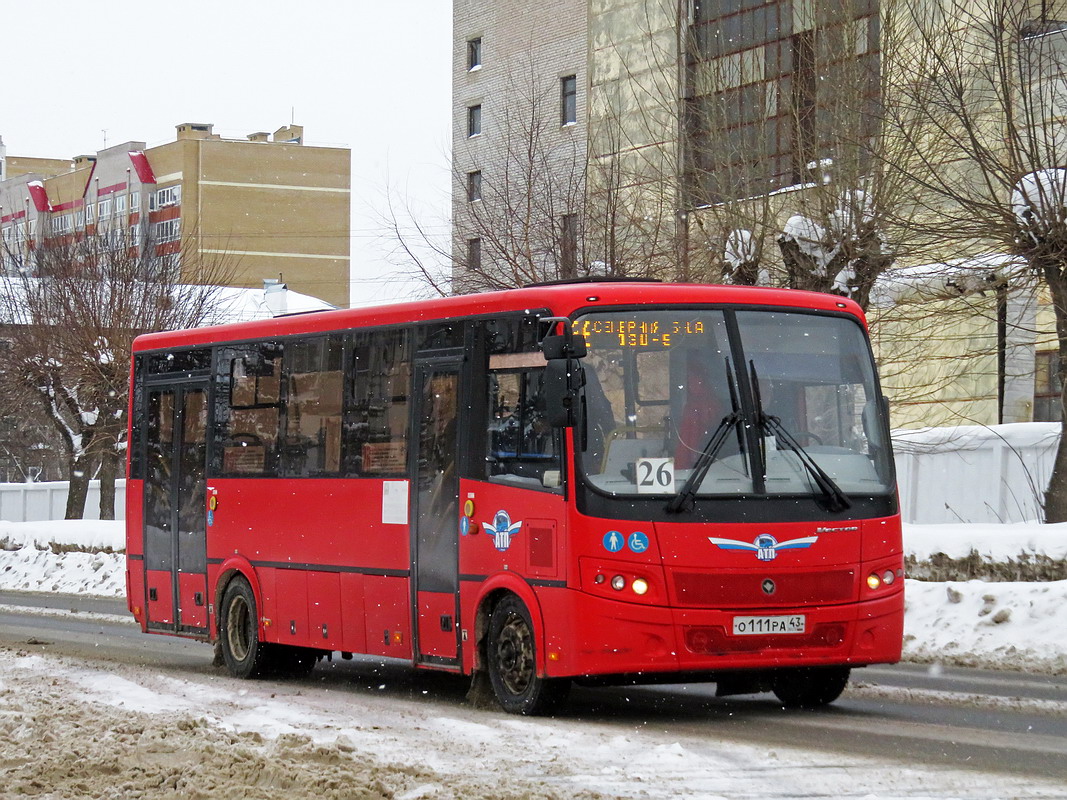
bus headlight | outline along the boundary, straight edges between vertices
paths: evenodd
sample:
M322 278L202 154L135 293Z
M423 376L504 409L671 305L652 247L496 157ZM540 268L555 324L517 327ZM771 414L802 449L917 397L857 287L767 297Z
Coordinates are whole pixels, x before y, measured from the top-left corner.
M614 590L618 591L622 591L625 587L626 583L626 579L621 575L615 575L611 581L611 585Z
M871 573L867 578L866 582L870 590L876 590L880 587L882 583L882 579L876 573Z
M631 585L633 592L639 596L647 593L649 588L647 581L641 578L636 578Z

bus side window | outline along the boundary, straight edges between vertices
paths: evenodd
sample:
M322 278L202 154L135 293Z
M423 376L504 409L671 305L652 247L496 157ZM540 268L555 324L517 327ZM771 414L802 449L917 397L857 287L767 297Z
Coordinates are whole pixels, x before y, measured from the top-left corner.
M402 475L406 473L409 399L411 391L411 365L407 330L395 330L356 334L352 350L349 374L352 382L351 404L346 410L344 425L346 474L368 477L380 477Z
M486 478L491 481L540 488L557 489L561 483L561 434L546 423L543 391L543 368L518 371L490 371L488 377L488 452L486 458Z
M343 345L341 338L333 337L294 342L287 346L285 356L285 370L287 390L286 427L282 450L283 474L295 477L339 473L341 466L341 432L343 381L342 365Z
M229 359L229 400L228 415L222 431L222 470L224 474L276 476L281 397L282 351L281 345L270 343Z

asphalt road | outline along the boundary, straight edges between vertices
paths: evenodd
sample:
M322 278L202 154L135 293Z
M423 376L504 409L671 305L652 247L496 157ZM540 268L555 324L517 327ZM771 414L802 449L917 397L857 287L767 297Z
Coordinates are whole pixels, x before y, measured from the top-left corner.
M815 712L785 710L768 695L715 698L713 685L597 688L576 688L564 716L632 728L638 726L677 730L768 746L792 746L871 757L904 765L946 766L1064 781L1067 798L1067 678L1021 673L905 664L856 670L844 696L832 706ZM0 644L88 659L118 662L175 671L212 672L213 649L208 645L174 637L144 635L133 624L102 615L127 616L124 601L0 592ZM366 692L381 696L383 679L395 695L446 706L464 703L467 681L446 675L412 670L405 662L358 658L320 664L307 680L354 693Z

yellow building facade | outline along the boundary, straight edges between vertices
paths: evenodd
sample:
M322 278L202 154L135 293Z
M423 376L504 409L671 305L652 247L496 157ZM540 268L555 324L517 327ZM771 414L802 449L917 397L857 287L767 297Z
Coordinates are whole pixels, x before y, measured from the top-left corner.
M302 126L286 125L272 133L255 132L242 139L221 138L207 123L178 124L174 141L149 148L142 142L127 142L69 160L7 157L0 189L0 222L6 271L17 267L18 257L56 237L123 229L145 236L157 246L197 262L222 262L233 286L261 288L264 280L283 280L292 290L318 297L340 308L349 304L350 240L350 151L346 148L305 145Z

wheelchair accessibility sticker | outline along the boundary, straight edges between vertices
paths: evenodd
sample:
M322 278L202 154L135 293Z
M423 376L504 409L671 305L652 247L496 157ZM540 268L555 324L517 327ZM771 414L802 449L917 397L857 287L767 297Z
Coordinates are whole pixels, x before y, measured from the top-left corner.
M624 547L628 547L633 553L642 553L648 550L649 544L649 538L644 532L633 532L628 536L624 536L620 531L609 531L604 536L602 542L605 549L611 553L619 553Z

